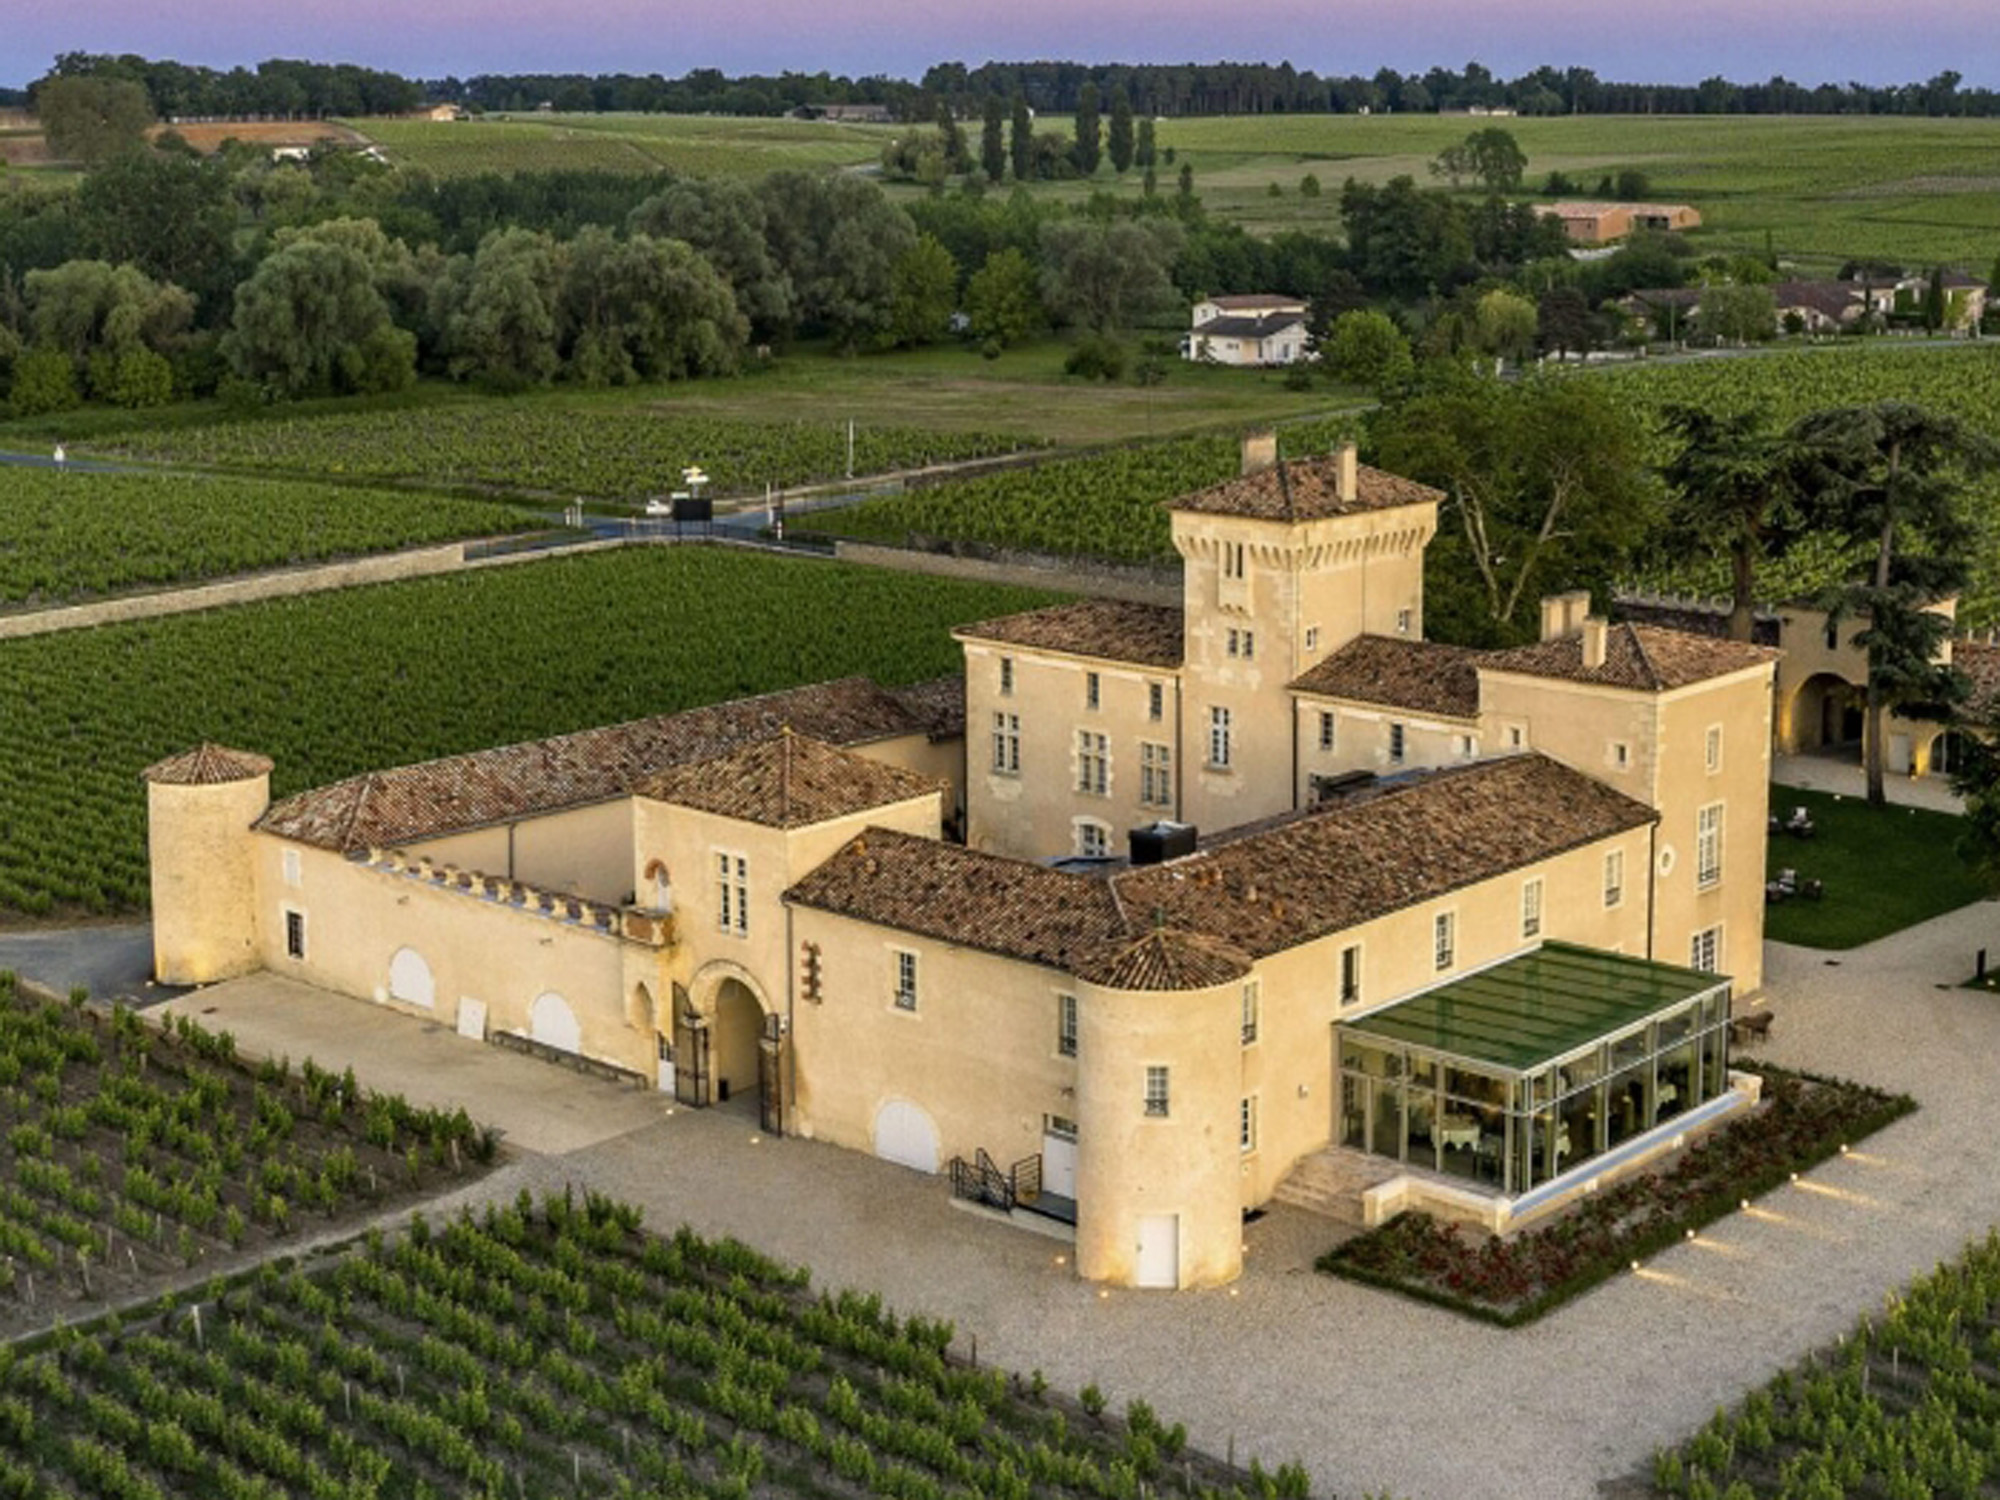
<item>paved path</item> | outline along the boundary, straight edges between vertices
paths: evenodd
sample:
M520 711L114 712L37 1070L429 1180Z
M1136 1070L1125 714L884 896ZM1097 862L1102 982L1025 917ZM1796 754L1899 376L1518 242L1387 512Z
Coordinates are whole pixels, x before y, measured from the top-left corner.
M1862 798L1866 795L1866 775L1858 759L1828 754L1773 755L1772 779L1775 784ZM1885 793L1889 803L1959 814L1963 812L1963 801L1952 791L1948 777L1939 774L1916 779L1906 775L1889 774L1885 779ZM1774 797L1773 806L1775 811L1779 800Z
M1304 1457L1322 1491L1388 1490L1409 1500L1478 1496L1589 1500L1601 1480L1629 1472L1784 1365L1837 1336L1894 1290L2000 1218L2000 1174L1991 1169L2000 1116L1988 1060L2000 1038L2000 999L1955 988L1978 945L2000 943L2000 905L1982 903L1839 958L1773 944L1769 970L1773 1059L1910 1089L1925 1108L1841 1159L1527 1330L1502 1331L1310 1272L1310 1259L1336 1231L1285 1208L1247 1229L1248 1270L1236 1288L1180 1294L1105 1292L1073 1279L1063 1245L953 1207L941 1182L821 1143L766 1138L746 1108L692 1111L462 1040L441 1028L265 977L216 986L178 1002L233 1031L244 1046L355 1067L366 1082L431 1102L461 1102L543 1155L520 1162L483 1191L585 1183L645 1206L650 1224L732 1233L783 1259L812 1264L820 1284L874 1288L901 1307L951 1319L983 1358L1074 1389L1093 1380L1118 1403L1142 1396L1208 1448L1272 1462Z
M65 996L74 987L81 984L96 998L125 998L145 1002L173 991L156 991L151 981L153 955L150 923L74 927L0 933L0 967Z

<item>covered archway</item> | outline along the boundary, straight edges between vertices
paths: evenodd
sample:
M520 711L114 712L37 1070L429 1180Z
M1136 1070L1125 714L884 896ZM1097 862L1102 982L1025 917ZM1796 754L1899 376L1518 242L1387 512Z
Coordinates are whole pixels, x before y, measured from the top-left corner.
M1947 729L1936 734L1928 743L1912 770L1916 776L1932 775L1946 777L1964 768L1966 753L1965 735L1961 730Z
M699 1070L687 1087L677 1086L677 1094L685 1103L720 1104L755 1099L762 1127L772 1134L783 1134L787 1037L783 1020L751 973L735 963L716 962L695 975L685 1016L676 1016L676 1068L693 1063ZM685 1046L690 1056L684 1060L680 1055Z
M1788 754L1853 748L1857 753L1864 734L1865 689L1836 674L1823 672L1811 675L1794 690L1786 705L1780 739L1783 748Z

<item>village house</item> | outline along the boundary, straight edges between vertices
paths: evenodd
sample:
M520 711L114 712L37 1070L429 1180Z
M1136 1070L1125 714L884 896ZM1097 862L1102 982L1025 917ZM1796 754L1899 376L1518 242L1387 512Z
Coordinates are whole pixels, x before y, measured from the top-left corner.
M1535 205L1538 213L1561 220L1568 239L1575 244L1590 246L1615 242L1637 232L1677 232L1699 227L1702 221L1699 212L1689 205L1577 201L1566 200Z
M1307 302L1274 294L1246 294L1208 297L1194 304L1191 332L1180 340L1183 359L1248 367L1292 364L1309 356L1307 333Z
M271 803L267 759L206 744L148 769L156 960L162 981L200 984L264 968L508 1045L587 1061L698 1106L755 1108L763 1131L814 1138L948 1177L961 1200L1073 1234L1078 1274L1112 1284L1179 1287L1224 1283L1241 1270L1241 1217L1333 1165L1371 1221L1413 1204L1503 1229L1547 1211L1744 1107L1755 1084L1727 1066L1731 998L1759 988L1774 650L1651 625L1606 622L1580 593L1546 600L1538 643L1479 654L1423 640L1422 565L1441 495L1341 454L1282 464L1268 435L1247 443L1241 476L1172 504L1185 587L1178 609L1088 600L962 627L963 676L895 691L857 678L355 777Z

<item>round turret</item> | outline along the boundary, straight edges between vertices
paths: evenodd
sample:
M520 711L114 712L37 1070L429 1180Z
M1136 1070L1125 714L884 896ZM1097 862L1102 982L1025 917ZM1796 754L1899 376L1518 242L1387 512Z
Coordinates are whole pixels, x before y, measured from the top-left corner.
M146 768L155 977L164 984L202 984L250 972L260 965L256 945L256 885L252 826L268 807L271 760L261 755L205 743Z

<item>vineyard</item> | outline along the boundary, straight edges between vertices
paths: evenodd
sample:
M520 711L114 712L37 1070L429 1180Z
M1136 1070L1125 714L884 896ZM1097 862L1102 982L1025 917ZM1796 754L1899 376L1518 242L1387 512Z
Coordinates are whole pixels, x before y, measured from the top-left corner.
M116 456L311 476L339 476L451 486L476 486L631 503L681 487L682 470L697 465L708 473L714 495L760 494L767 483L782 486L836 478L848 473L847 427L834 421L777 424L671 413L629 405L532 403L489 399L465 404L297 419L270 419L120 435L99 450ZM860 425L854 431L853 473L866 475L1001 454L1036 445L1030 440L993 432L943 432L904 427Z
M259 569L310 563L520 529L538 524L519 510L493 503L406 495L318 484L165 474L143 475L10 468L0 486L0 606L40 605L150 586L181 584Z
M637 172L668 170L701 176L754 176L780 169L819 171L874 163L889 132L879 127L763 118L609 113L496 116L447 123L380 117L359 122L359 128L397 161L446 177L485 172L592 169Z
M1165 500L1229 479L1240 467L1240 442L1224 434L1181 438L1041 464L1032 469L949 482L811 517L812 528L836 535L901 544L964 543L1066 554L1084 554L1138 562L1161 562L1173 559ZM1328 452L1351 427L1344 419L1332 418L1286 426L1280 435L1287 457L1304 457Z
M1837 1345L1752 1392L1735 1412L1720 1412L1689 1442L1655 1457L1651 1477L1655 1493L1694 1500L1754 1500L1765 1496L1820 1500L1859 1494L1901 1500L1992 1495L2000 1473L2000 1231L1990 1231L1958 1260L1917 1281Z
M1894 399L1952 413L2000 441L2000 347L1928 347L1858 347L1628 368L1598 378L1651 425L1667 405L1694 403L1716 410L1764 409L1781 424L1815 410ZM1984 539L1974 561L1974 584L1961 604L1959 620L1978 627L2000 623L2000 477L1977 480L1969 493ZM1796 598L1828 583L1841 568L1841 559L1830 548L1808 543L1763 571L1762 591L1768 598ZM1668 570L1642 581L1646 587L1710 594L1727 592L1725 564Z
M370 769L619 721L861 672L893 684L946 674L960 664L950 626L1044 603L1045 594L702 547L644 549L534 563L0 643L0 913L135 912L147 904L142 767L205 738L259 750L277 759L273 790L280 795Z
M0 1129L5 1132L0 1174L0 1332L73 1317L79 1308L132 1296L211 1257L269 1247L312 1220L331 1220L431 1189L491 1158L493 1142L464 1116L413 1109L399 1097L361 1093L352 1076L275 1064L254 1071L236 1061L228 1033L211 1034L182 1017L171 1031L154 1031L128 1009L109 1011L36 999L0 970Z
M1143 1496L1243 1500L1304 1500L1308 1479L1297 1465L1243 1475L1187 1450L1185 1433L1134 1401L1117 1422L1092 1390L1085 1406L1051 1398L1042 1384L951 1359L952 1326L886 1312L874 1296L810 1294L805 1273L781 1268L736 1242L642 1234L637 1210L595 1196L533 1199L524 1191L517 1202L432 1226L420 1217L396 1239L375 1233L332 1264L309 1271L269 1264L187 1307L161 1303L113 1326L58 1333L34 1350L0 1349L0 1495L86 1493L142 1500L174 1494L235 1497L612 1496L749 1500L750 1495L899 1500L1139 1500Z

